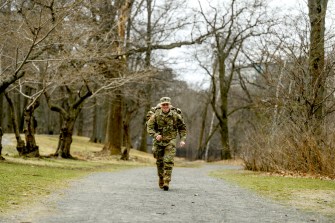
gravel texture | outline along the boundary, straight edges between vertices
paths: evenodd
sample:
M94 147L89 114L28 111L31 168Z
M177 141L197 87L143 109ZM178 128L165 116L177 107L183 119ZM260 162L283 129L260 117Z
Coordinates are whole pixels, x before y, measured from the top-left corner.
M242 189L230 183L207 176L209 171L221 168L237 168L230 166L213 166L209 165L199 168L174 168L169 191L163 191L158 186L158 179L155 167L145 167L110 173L94 173L82 179L72 182L70 187L65 190L54 193L38 204L17 214L4 218L0 218L0 222L16 222L55 223L82 222L97 223L104 222L109 223L114 222L118 223L127 222L180 222L187 223L208 222L212 223L219 222L255 223L272 222L331 222L325 218L317 214L303 212L292 207L286 207L261 197L247 190Z

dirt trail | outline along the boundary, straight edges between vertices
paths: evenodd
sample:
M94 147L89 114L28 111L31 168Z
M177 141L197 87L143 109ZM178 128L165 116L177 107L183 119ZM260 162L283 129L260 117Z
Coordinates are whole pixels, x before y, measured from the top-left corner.
M221 180L212 178L207 175L209 171L220 168L237 168L226 166L205 166L201 168L174 168L172 180L169 191L164 191L158 188L155 168L151 167L138 168L114 173L95 173L83 179L73 182L70 188L58 193L53 194L31 210L27 210L6 219L0 219L0 222L68 223L79 222L99 223L104 222L114 222L118 223L125 222L181 222L186 223L209 222L213 223L218 222L252 222L258 223L271 222L331 222L317 214L302 212L291 207L285 207L260 197L248 191Z

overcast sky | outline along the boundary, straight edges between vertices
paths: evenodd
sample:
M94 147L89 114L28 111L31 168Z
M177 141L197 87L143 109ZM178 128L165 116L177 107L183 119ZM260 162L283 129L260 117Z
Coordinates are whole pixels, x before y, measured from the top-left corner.
M198 67L196 62L190 62L192 56L190 54L189 49L182 47L166 52L172 59L176 58L179 63L173 66L173 70L174 69L178 75L179 79L187 81L189 84L199 86L201 85L204 89L209 86L209 79L208 75L206 75L202 69ZM282 10L284 14L285 13L295 13L303 11L307 12L307 0L270 0L270 7L276 7L280 8L276 11ZM335 0L329 0L328 6L334 15L333 11ZM187 0L192 5L198 5L198 0ZM201 4L205 5L208 0L201 0ZM211 0L211 4L215 1ZM217 1L223 1L219 0Z

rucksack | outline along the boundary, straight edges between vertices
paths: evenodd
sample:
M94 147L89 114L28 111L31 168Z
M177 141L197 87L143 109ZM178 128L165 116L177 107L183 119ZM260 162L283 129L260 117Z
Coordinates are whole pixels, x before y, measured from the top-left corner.
M147 126L147 123L151 116L155 114L157 110L159 110L162 108L158 106L154 107L150 107L152 108L147 112L146 119L146 123L145 123ZM181 109L177 108L172 106L170 109L172 111L180 115L181 117L182 118L183 118ZM176 121L174 118L174 123L175 125Z

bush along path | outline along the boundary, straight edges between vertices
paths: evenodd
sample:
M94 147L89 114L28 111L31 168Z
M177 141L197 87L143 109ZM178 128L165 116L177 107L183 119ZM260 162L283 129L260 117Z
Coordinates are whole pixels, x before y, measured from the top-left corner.
M72 182L70 187L64 191L53 194L33 207L4 219L0 219L0 222L24 222L45 223L88 222L97 223L104 222L108 223L113 222L184 222L209 222L213 223L218 222L277 222L331 222L320 215L303 212L291 207L282 206L222 180L216 179L208 176L208 172L220 168L237 168L226 166L206 166L199 168L175 168L173 174L169 191L164 191L158 187L158 180L155 167L145 167L110 173L95 173L77 181Z

